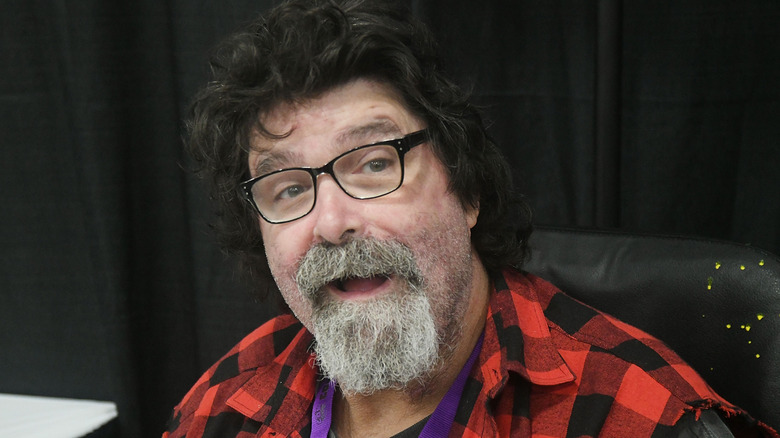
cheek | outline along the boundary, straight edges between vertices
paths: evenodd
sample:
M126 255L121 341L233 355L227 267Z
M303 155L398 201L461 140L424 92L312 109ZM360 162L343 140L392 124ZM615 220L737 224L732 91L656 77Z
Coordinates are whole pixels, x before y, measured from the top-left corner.
M426 216L417 218L417 224L426 224L420 228L420 232L410 236L409 242L418 254L419 262L422 269L437 277L446 276L450 274L449 268L453 266L464 267L464 261L470 258L471 253L470 230L471 226L469 218L455 201L440 206L439 213L434 213Z
M311 305L299 292L295 280L297 261L304 255L306 248L300 249L303 247L291 236L286 239L283 233L270 233L264 232L264 242L266 255L271 272L278 287L285 301L295 316L311 331Z
M263 239L266 256L273 275L277 279L282 279L286 277L294 278L294 271L296 262L303 256L308 248L302 241L302 232L296 232L293 228L283 225L279 225L261 224L261 231Z

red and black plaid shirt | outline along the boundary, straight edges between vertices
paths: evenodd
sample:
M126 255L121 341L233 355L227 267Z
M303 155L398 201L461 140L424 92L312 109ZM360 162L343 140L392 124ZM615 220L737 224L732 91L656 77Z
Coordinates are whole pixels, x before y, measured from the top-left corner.
M719 397L694 371L660 341L639 330L578 302L539 278L506 270L503 278L495 279L480 357L465 386L450 437L576 437L580 436L641 437L664 436L686 412L715 409L745 428L754 428L758 435L778 437L776 433ZM164 438L197 437L308 437L310 433L311 408L318 374L309 349L313 336L291 315L274 318L249 335L204 374L176 408Z

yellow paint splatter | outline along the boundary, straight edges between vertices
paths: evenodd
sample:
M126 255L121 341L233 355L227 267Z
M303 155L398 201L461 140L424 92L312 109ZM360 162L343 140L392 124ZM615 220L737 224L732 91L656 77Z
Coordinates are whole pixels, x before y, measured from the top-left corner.
M748 344L752 344L752 341L748 341Z
M729 329L731 328L731 324L726 324L726 328Z
M764 266L765 263L764 260L760 260L759 262L759 266Z
M740 327L741 329L745 329L745 325L741 325Z
M716 270L720 268L721 267L721 263L720 262L716 262L715 264L715 268Z
M759 321L763 319L764 318L764 314L760 313L758 313L757 316L757 320L759 320Z
M756 354L755 356L756 358L760 358L760 354Z
M747 268L743 265L741 265L740 268L740 270L744 270Z
M707 281L708 281L707 289L710 290L712 289L713 277L708 277Z
M745 328L745 330L749 332L751 330L751 326L750 325L746 325Z

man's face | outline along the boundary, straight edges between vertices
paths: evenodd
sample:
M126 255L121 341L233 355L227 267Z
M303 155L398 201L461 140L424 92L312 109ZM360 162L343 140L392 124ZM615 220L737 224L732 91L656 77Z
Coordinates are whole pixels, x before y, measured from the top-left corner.
M326 357L348 357L346 366L362 359L373 344L382 343L401 350L409 343L435 343L434 361L440 360L442 346L456 340L472 287L472 272L477 261L470 244L470 230L476 222L478 211L473 208L464 208L457 196L449 191L446 172L427 142L406 153L404 184L396 191L377 199L357 200L344 193L329 174L319 176L316 203L310 214L289 223L271 224L259 218L267 257L271 271L288 305L321 344L317 350L324 369L337 368L342 365L330 366ZM339 154L358 146L401 137L426 127L412 115L389 87L373 81L357 80L332 90L315 99L295 105L282 105L261 116L261 122L270 133L289 135L281 139L269 139L259 134L254 136L248 164L253 177L271 161L274 168L322 166ZM348 265L369 266L367 273L351 270L337 274L338 278L327 277L312 291L302 288L296 279L306 280L314 265L314 279ZM394 362L397 356L421 355L420 350L389 352L384 348L375 349L380 362ZM419 341L417 333L431 331L434 340ZM357 393L380 389L355 385ZM389 386L404 384L390 378ZM376 363L368 362L361 367L377 367ZM389 268L397 264L405 265L403 269ZM408 332L400 337L389 333ZM298 278L302 260L305 268ZM334 256L327 256L334 251L343 251Z

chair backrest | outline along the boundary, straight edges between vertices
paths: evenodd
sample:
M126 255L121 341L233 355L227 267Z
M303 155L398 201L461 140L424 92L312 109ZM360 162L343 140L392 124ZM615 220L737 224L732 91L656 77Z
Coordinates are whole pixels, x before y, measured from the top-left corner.
M698 371L719 394L774 428L780 428L780 259L775 255L753 247L726 242L691 238L639 235L610 232L539 227L529 241L533 253L525 270L548 280L570 295L643 330L662 340Z

